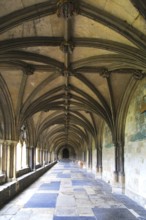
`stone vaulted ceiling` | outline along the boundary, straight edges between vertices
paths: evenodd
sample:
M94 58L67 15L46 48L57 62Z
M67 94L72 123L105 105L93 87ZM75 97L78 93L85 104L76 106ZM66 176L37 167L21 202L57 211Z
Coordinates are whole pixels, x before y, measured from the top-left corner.
M113 141L124 140L124 130L126 114L131 97L138 83L146 75L146 1L126 0L59 0L0 0L0 93L1 101L0 115L1 119L0 132L1 137L9 139L18 139L22 126L25 125L31 135L29 139L32 145L38 145L43 142L48 147L58 149L65 145L83 150L83 147L88 147L92 137L100 143L101 136L104 122L106 122L112 133Z

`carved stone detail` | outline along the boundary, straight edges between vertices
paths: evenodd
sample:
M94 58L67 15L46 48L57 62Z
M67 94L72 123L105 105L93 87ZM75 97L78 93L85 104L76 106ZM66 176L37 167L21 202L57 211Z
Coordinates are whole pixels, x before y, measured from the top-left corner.
M104 78L109 78L110 76L110 72L106 69L105 69L99 74Z
M57 13L58 17L68 18L72 17L75 13L78 13L77 1L75 0L59 0L57 5L58 7Z
M70 76L71 74L71 70L69 69L64 68L63 72L62 70L62 75L66 77Z
M28 75L33 75L35 70L34 66L30 65L27 65L25 68L25 74Z
M68 42L64 40L61 44L60 47L60 48L63 53L67 53L72 54L73 50L74 50L74 46L73 42L69 41Z
M142 80L144 77L144 73L140 70L135 70L133 74L134 79L138 80Z
M71 89L71 85L67 85L69 86L65 86L64 89L65 92L69 92Z
M26 132L26 128L25 125L22 125L21 129L20 130L20 140L24 141L25 139L26 141L27 136Z

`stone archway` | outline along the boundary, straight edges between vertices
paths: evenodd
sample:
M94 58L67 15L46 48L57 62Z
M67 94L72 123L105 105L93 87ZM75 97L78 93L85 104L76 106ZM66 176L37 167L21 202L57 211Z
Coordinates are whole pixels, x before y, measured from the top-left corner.
M66 148L64 148L62 152L62 158L65 159L69 159L69 150Z

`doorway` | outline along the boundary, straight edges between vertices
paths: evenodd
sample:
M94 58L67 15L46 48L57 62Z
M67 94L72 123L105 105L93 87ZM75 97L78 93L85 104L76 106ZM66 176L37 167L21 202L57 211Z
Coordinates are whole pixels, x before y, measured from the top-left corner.
M62 155L63 160L64 159L68 159L69 157L69 151L66 147L64 150L63 148Z

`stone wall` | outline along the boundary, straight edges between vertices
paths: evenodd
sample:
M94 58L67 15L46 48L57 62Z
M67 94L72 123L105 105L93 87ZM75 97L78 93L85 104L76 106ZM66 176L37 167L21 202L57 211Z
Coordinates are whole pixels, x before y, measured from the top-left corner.
M31 172L30 173L18 178L15 181L7 183L1 186L0 187L0 207L5 204L11 199L26 188L27 187L35 181L42 175L47 171L53 166L57 163L55 162L46 166L35 171Z
M146 89L146 80L143 80L137 89L131 101L127 116L126 122L125 143L125 173L126 181L125 179L126 194L133 199L143 206L146 206L146 113L144 112Z
M102 179L109 183L112 183L113 179L113 175L115 168L114 150L114 146L112 142L112 137L111 132L107 125L105 125L104 130L103 136L103 140L102 157L102 167L103 165Z

